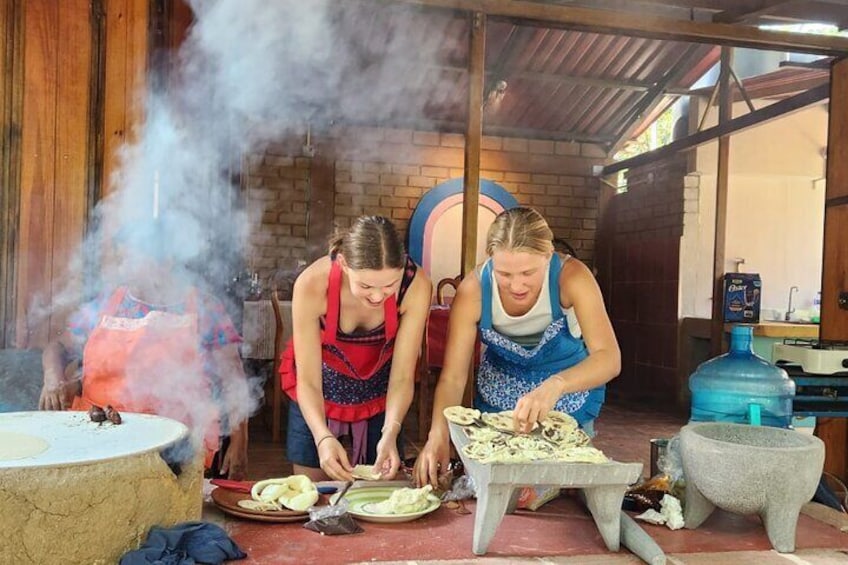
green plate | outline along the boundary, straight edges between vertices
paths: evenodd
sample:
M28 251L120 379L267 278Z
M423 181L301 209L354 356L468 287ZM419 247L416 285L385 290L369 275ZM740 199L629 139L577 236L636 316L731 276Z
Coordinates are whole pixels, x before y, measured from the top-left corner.
M370 510L370 505L381 502L389 498L394 491L403 487L364 487L349 490L343 498L348 501L348 513L359 519L370 522L383 523L399 523L413 521L439 508L441 500L434 500L425 508L418 512L402 514L386 514L376 513ZM335 500L335 495L330 501Z

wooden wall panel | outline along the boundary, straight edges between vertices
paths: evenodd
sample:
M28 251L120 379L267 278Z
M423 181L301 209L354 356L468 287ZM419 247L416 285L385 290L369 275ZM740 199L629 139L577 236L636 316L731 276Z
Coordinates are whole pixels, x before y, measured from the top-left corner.
M848 162L843 158L848 144L848 60L843 60L833 66L831 72L831 94L829 108L828 148L822 283L822 294L820 338L832 340L848 340L848 310L838 308L838 297L840 292L848 292ZM848 423L845 418L832 419L821 419L817 422L816 433L826 444L825 470L839 477L844 481L848 481Z
M841 197L848 198L848 166L845 162L845 153L848 148L848 115L845 106L848 102L848 59L843 59L833 65L831 72L831 91L829 109L827 179L826 196L828 200Z
M105 0L104 4L106 15L106 58L105 62L103 195L113 191L112 176L119 164L118 151L124 143L131 142L134 130L143 119L143 98L148 60L148 28L150 4L145 0Z
M20 193L20 139L23 98L23 0L0 0L0 35L6 39L0 48L0 348L13 347L14 340L17 297L16 280L16 256L18 248L18 224Z
M16 343L18 347L35 346L46 341L47 326L43 314L50 304L50 281L52 276L53 204L56 174L55 165L55 146L57 86L59 2L31 1L25 3L24 22L25 50L24 54L25 74L23 112L19 263L17 287L19 300L17 306Z
M88 0L63 0L60 15L58 42L55 170L57 181L54 198L54 224L52 244L52 282L51 297L65 293L75 297L82 296L80 262L71 263L82 243L90 205L88 201L89 151L95 149L88 147L90 127L93 122L90 112L92 61L92 25ZM50 331L55 333L64 328L67 314L65 305L61 305L63 311L54 311L50 324Z

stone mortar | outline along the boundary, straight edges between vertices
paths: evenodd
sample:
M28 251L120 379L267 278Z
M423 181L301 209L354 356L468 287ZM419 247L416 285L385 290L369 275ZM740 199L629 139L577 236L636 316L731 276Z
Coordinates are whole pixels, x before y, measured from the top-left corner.
M730 512L741 514L758 514L763 521L771 544L778 552L794 552L796 526L801 507L814 496L822 472L825 452L823 441L813 436L803 435L792 430L736 424L706 422L689 424L681 429L680 444L686 487L685 526L691 529L697 528L707 519L716 506Z

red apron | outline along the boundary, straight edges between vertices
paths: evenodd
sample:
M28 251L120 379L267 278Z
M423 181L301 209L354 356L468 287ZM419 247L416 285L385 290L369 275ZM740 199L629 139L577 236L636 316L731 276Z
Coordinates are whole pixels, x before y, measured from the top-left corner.
M72 410L88 410L93 403L99 406L111 405L120 411L154 414L181 421L191 429L194 437L202 437L208 466L219 442L218 409L212 398L209 382L205 375L199 349L198 319L194 292L188 299L184 315L153 310L140 319L114 317L127 292L126 287L121 287L110 297L97 325L89 336L83 351L82 395L74 399Z
M340 265L334 260L330 271L327 295L328 305L322 337L322 374L325 410L327 418L344 422L355 422L367 419L385 411L387 387L398 323L397 302L393 295L384 302L384 330L361 337L338 335L342 274ZM282 356L280 371L283 390L296 402L296 367L292 337Z

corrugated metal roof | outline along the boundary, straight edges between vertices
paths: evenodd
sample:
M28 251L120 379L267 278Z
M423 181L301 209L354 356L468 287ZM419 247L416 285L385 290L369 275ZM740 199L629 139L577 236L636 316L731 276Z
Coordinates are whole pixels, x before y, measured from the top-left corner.
M521 137L596 142L611 149L640 131L647 121L689 88L719 60L719 50L717 46L535 27L490 18L487 28L485 64L487 93L501 80L508 84L502 98L484 104L484 133ZM336 13L337 53L327 65L337 65L338 88L318 116L333 121L402 127L413 127L462 132L466 118L469 15L457 12L399 4L344 2ZM772 96L797 84L820 80L827 72L819 70L795 69L769 81ZM698 4L697 9L727 16L727 11L742 6L738 3L703 0L644 0L640 3L661 6Z

